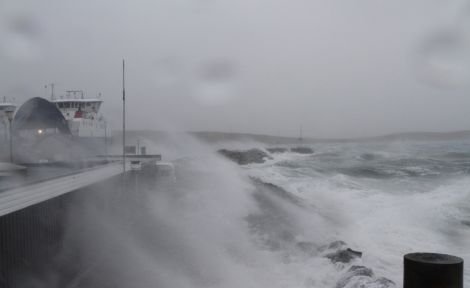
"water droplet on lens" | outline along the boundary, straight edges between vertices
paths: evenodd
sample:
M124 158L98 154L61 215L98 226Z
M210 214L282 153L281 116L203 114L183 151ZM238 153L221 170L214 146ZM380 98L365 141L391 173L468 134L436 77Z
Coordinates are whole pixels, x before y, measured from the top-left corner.
M425 78L433 84L443 87L454 87L468 84L470 77L470 40L469 35L462 30L455 29L451 30L442 31L433 35L425 42L420 52L422 68Z
M201 66L200 71L197 76L197 82L194 97L202 104L208 106L216 106L225 104L231 100L234 94L235 86L236 70L234 66L231 62L221 59L223 60L215 60L205 63Z
M8 22L9 30L13 33L15 33L23 35L30 37L37 37L35 36L39 34L39 27L37 22L31 17L29 17L25 15L23 15L12 18L12 20Z
M39 24L31 17L24 15L18 15L11 18L6 24L6 29L4 38L0 47L1 47L7 58L18 61L30 61L36 58L39 54L38 36L39 34Z

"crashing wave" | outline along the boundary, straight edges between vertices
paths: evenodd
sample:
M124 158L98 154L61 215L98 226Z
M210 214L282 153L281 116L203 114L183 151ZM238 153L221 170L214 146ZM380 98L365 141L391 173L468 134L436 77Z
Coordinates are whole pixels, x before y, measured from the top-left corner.
M352 264L340 277L336 283L335 288L361 288L365 287L378 288L393 288L397 285L391 280L384 277L376 277L372 269L365 266L355 264L357 259L362 258L362 252L353 250L347 246L345 242L340 240L332 242L328 245L321 247L320 250L323 251L323 256L329 259L332 263L336 264L338 263L343 265Z
M393 288L397 285L391 280L384 277L380 277L376 278L372 269L368 268L364 266L356 265L352 265L344 275L337 281L336 288L359 288L363 287L380 288Z

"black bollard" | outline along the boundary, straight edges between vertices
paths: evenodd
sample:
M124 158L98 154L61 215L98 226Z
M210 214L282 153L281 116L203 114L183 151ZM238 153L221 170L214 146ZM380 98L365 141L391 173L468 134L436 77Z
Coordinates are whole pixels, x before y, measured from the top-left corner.
M432 253L411 253L404 256L404 288L463 288L463 259L451 255Z

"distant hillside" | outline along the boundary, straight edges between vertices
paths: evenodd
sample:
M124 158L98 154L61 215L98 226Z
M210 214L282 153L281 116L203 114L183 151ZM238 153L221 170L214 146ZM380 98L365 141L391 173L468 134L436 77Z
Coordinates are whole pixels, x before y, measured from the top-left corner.
M244 133L236 133L214 132L209 132L203 131L201 132L192 132L190 133L199 139L210 143L232 141L253 141L260 142L268 144L287 144L298 143L301 141L298 138L282 137L267 135L252 134ZM310 141L314 139L309 139Z
M455 131L451 132L416 132L398 133L385 135L377 137L369 138L371 139L389 141L404 140L427 141L432 141L453 140L470 139L470 131Z
M470 131L438 132L412 132L389 134L375 137L359 138L330 139L310 138L306 138L301 141L297 138L283 137L243 133L210 132L206 131L194 132L170 132L146 130L132 130L127 132L127 139L134 139L137 137L143 137L156 142L165 141L175 135L182 134L190 134L205 142L212 143L238 141L252 141L264 143L269 145L311 143L359 142L406 141L434 141L455 140L470 139ZM113 137L115 142L119 142L122 137L120 131L115 131Z
M451 132L412 132L388 134L374 137L356 138L329 139L323 138L306 138L301 141L297 138L271 136L269 135L246 134L238 133L210 132L193 132L191 133L200 139L209 142L232 141L252 140L269 144L287 144L304 143L325 142L329 143L340 142L385 141L436 141L451 140L470 139L470 131L455 131Z
M126 132L126 138L130 140L139 137L143 137L158 142L162 141L163 142L170 138L179 134L189 134L204 142L212 143L236 141L254 141L269 144L288 144L297 143L300 141L295 138L271 136L269 135L244 134L240 133L211 132L167 132L163 131L141 130L131 130ZM119 142L122 136L121 131L114 131L113 136L113 142Z

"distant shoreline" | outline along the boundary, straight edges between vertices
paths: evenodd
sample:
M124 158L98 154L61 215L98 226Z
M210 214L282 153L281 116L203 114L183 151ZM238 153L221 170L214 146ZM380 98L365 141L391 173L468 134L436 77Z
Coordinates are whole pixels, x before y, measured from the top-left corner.
M461 140L470 139L470 131L436 132L409 132L388 134L379 136L356 138L305 138L301 140L293 137L283 137L268 135L244 133L213 132L207 131L185 132L171 132L148 130L130 130L126 132L129 138L140 137L144 137L152 139L165 138L171 135L184 134L189 134L205 142L211 143L237 141L254 141L272 145L303 144L326 143L362 142L379 142L402 141L438 141ZM113 136L118 140L121 136L121 131L115 131Z

